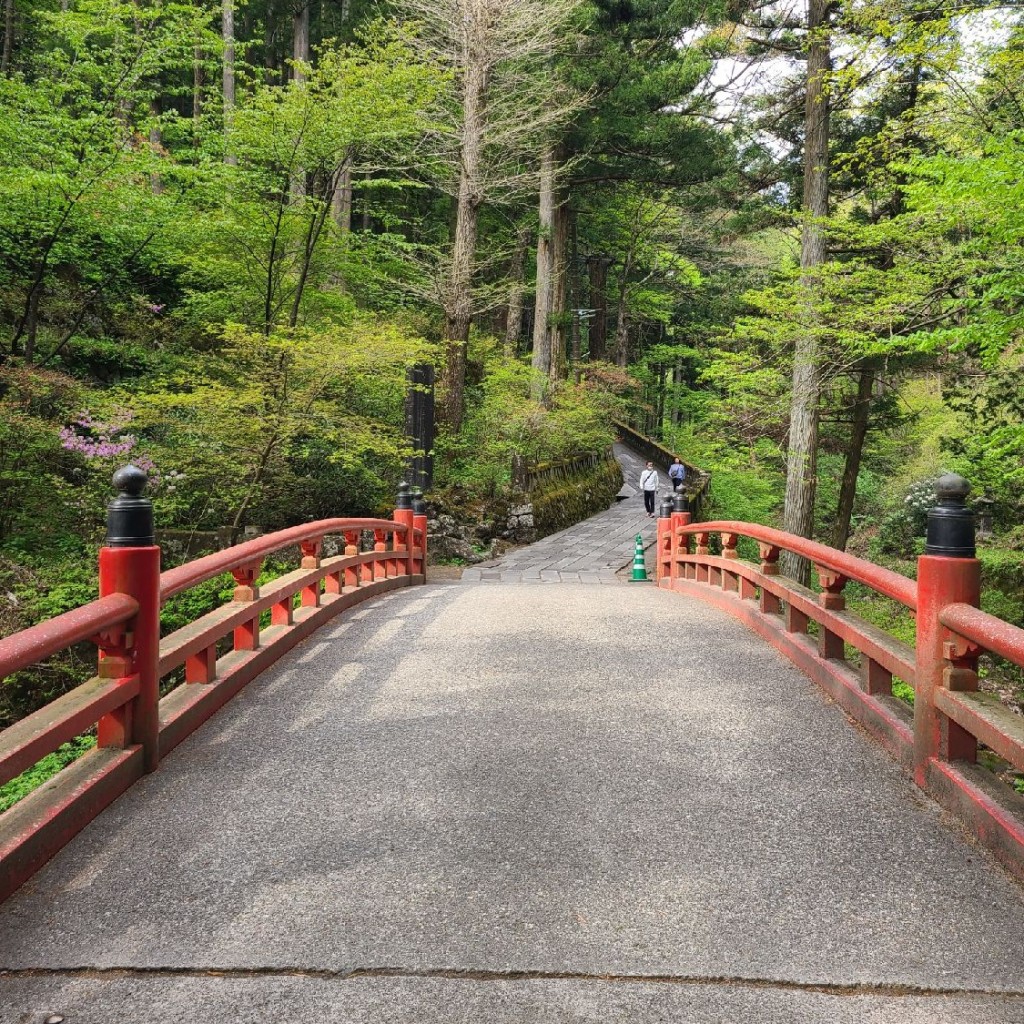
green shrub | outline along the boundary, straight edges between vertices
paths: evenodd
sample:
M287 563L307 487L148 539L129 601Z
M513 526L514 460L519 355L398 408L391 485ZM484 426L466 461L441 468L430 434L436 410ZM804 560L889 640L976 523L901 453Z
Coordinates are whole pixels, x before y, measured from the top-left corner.
M0 787L0 814L8 809L91 749L96 745L95 735L83 735L63 744L53 753L43 758L30 769Z

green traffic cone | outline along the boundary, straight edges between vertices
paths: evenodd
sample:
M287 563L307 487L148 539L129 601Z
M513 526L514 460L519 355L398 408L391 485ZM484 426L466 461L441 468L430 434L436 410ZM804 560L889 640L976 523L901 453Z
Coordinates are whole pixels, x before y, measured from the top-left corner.
M636 537L635 551L631 582L649 582L644 555L643 536L638 533Z

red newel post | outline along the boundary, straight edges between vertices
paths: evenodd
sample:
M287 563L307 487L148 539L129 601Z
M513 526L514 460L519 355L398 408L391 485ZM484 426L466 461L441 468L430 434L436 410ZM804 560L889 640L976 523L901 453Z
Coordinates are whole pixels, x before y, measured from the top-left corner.
M413 490L412 506L414 514L413 523L414 529L421 531L421 537L418 547L414 538L411 542L415 550L415 556L413 562L415 573L425 575L427 560L427 527L428 519L426 502L421 489L417 487Z
M926 785L929 762L933 759L974 761L977 741L935 708L935 691L942 687L962 690L976 687L976 658L947 659L949 632L940 624L939 617L944 606L956 603L978 606L980 602L980 564L975 555L974 518L965 501L971 486L961 477L949 473L936 483L938 506L929 512L926 550L918 562L918 593L916 655L917 676L914 723L914 779L922 788Z
M152 503L141 495L148 482L145 472L130 464L114 474L113 483L120 493L108 505L107 543L99 552L99 590L101 598L116 593L128 594L138 602L139 610L121 644L112 647L102 644L98 675L114 679L138 674L140 687L138 696L120 712L104 716L98 724L98 742L101 747L142 745L145 770L151 773L159 764L159 728L160 548L155 544Z
M670 579L673 574L674 549L672 527L672 499L668 497L661 500L659 511L659 516L656 523L657 536L656 547L656 581L659 585L663 579Z
M689 569L686 564L679 561L680 555L690 553L690 535L681 535L679 531L692 523L692 517L687 496L680 492L673 496L673 508L671 520L672 536L672 557L671 578L678 578L688 576Z
M399 575L414 575L415 547L413 540L413 532L415 515L413 509L410 485L403 481L399 486L393 518L397 524L402 524L407 528L403 535L396 532L394 536L394 547L396 554L401 555L400 559L396 560Z

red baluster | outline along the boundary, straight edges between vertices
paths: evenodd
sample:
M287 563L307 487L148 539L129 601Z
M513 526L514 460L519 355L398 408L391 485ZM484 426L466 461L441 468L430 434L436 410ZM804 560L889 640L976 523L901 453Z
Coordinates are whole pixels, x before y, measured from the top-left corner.
M359 551L359 531L345 531L344 537L346 542L345 551L345 556L350 557L358 555ZM358 566L353 565L345 568L344 573L344 587L357 587L359 584L359 571Z
M231 571L237 584L233 595L233 601L237 603L251 603L259 599L259 588L257 581L263 563L259 561L243 565ZM236 651L253 651L259 648L259 617L257 614L233 630L233 646Z
M819 603L822 608L834 611L844 611L846 606L843 591L848 579L838 572L823 566L815 565L816 570L822 590L819 596ZM818 644L820 657L827 659L845 660L845 646L842 638L820 623Z
M780 549L776 546L764 543L759 543L759 549L761 561L760 570L762 576L771 577L777 577L780 573L779 563ZM781 610L781 599L762 585L759 605L760 611L765 614L779 614Z
M302 557L301 568L306 569L319 568L321 563L322 537L301 542ZM301 588L300 603L302 607L320 607L321 583L319 579Z

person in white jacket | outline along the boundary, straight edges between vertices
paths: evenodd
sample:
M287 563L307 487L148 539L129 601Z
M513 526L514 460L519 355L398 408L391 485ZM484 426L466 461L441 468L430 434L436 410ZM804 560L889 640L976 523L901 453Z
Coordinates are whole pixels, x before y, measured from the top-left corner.
M646 510L649 518L654 518L657 492L659 484L658 472L654 467L653 463L649 461L640 477L640 487L643 493Z

